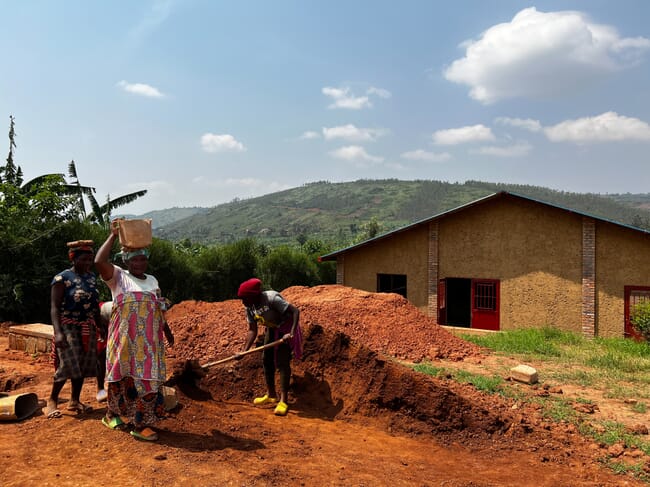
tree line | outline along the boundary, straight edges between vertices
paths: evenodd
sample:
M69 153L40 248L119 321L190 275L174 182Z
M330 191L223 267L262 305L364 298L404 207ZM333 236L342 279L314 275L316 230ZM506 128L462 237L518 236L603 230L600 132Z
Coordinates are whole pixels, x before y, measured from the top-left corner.
M47 174L25 183L21 167L14 160L16 145L15 119L10 116L9 151L5 164L0 167L0 322L30 323L35 322L49 323L50 283L55 274L71 266L67 256L66 242L82 239L94 240L97 249L108 236L111 211L146 194L146 189L112 199L108 197L103 205L98 204L94 196L94 187L80 185L74 160L68 166L68 181L63 174ZM176 243L153 238L148 272L159 280L163 294L174 303L186 300L218 301L235 298L239 284L252 276L260 277L267 287L279 290L295 285L311 286L336 282L335 262L318 263L318 256L334 250L320 240L303 238L294 245L271 247L249 238L223 245L200 245L187 240ZM110 300L110 292L105 285L100 287L102 300ZM120 251L117 243L114 252Z

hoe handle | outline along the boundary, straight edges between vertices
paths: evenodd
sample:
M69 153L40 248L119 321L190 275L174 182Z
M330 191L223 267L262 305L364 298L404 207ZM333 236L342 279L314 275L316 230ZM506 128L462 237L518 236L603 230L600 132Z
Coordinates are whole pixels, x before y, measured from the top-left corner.
M275 347L284 342L280 339L264 345L254 348L248 350L231 356L227 358L207 363L201 366L204 369L217 365L222 364L234 360L239 356L239 357L270 348Z

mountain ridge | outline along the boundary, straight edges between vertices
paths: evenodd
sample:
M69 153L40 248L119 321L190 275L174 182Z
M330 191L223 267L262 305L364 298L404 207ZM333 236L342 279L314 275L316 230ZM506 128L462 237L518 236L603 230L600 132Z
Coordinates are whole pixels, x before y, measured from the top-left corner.
M306 183L301 186L248 199L237 199L211 207L173 208L149 212L136 218L152 218L155 237L177 242L187 240L194 243L211 244L231 243L244 238L253 238L269 245L293 244L310 239L318 239L338 245L346 245L361 238L371 224L380 234L432 216L499 191L508 191L592 215L650 231L650 194L603 194L565 192L537 186L469 181L462 183L450 183L432 180L362 179L357 181L335 183L324 181Z

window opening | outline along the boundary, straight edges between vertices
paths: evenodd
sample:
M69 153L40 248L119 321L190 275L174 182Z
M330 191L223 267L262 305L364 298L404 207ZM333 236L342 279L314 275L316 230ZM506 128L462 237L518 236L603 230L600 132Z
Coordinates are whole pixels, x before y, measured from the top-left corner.
M396 274L377 274L377 292L390 292L398 294L406 298L407 296L407 279L406 275Z

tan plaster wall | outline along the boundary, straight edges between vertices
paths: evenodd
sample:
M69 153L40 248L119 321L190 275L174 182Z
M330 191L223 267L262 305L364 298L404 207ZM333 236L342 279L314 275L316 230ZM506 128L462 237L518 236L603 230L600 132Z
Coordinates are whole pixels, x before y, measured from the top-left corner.
M344 285L373 292L377 292L377 274L405 274L407 278L407 297L412 304L425 312L427 308L427 268L428 238L427 225L422 225L408 231L398 233L393 236L356 250L351 250L345 254L345 266Z
M581 244L582 238L581 217L555 208L542 206L529 201L497 199L440 220L440 259L439 277L500 279L500 330L548 325L581 332Z
M605 222L597 222L596 231L596 278L597 304L596 325L597 335L603 337L624 337L624 286L650 286L650 235L643 234Z

